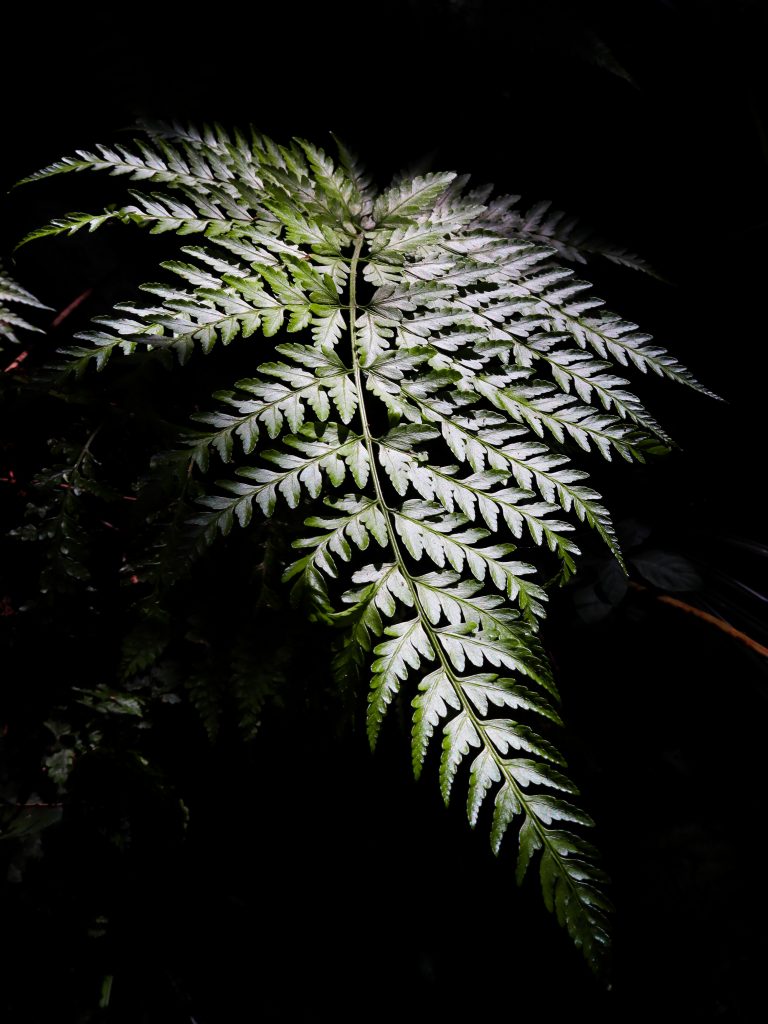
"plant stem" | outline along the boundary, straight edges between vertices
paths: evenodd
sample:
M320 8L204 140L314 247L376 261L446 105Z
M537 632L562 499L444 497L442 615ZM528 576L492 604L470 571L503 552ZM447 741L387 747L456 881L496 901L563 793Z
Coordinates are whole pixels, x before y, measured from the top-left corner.
M677 608L706 622L743 644L763 657L768 657L768 647L764 646L742 631L737 629L724 620L716 616L679 599L665 594L654 594L655 599L661 603ZM648 592L648 588L634 581L630 581L629 586L639 592Z

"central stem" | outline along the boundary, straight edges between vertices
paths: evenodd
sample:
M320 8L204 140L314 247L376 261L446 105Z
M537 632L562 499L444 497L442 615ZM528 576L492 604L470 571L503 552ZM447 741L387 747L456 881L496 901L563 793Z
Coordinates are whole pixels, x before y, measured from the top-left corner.
M361 233L355 240L350 267L349 302L350 332L354 379L358 397L358 410L361 421L362 433L369 458L371 473L377 499L385 518L388 534L393 550L397 555L397 547L381 485L375 466L375 455L364 395L364 386L359 357L356 329L357 307L357 270L364 239Z
M377 501L384 517L390 545L403 575L413 590L408 572L403 561L389 511L376 467L374 441L369 424L364 396L364 386L359 357L355 322L357 305L356 288L357 268L364 239L361 234L356 240L350 266L349 309L353 370L358 399L358 410L361 421L362 433L369 459L371 477L376 494Z

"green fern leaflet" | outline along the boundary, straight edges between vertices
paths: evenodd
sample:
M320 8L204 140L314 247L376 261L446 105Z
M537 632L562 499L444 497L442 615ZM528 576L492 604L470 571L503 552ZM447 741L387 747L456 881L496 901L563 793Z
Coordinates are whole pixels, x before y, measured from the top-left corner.
M17 307L21 305L32 308L43 309L48 309L29 292L18 284L4 269L0 262L0 339L13 344L20 344L19 331L41 332L40 328L30 323L18 313Z
M492 199L452 173L426 173L380 191L341 144L337 160L302 139L283 147L260 135L159 125L134 143L77 153L32 177L101 169L137 182L127 206L68 216L33 233L33 238L121 222L198 238L163 268L166 282L147 285L148 304L122 304L67 352L70 369L102 368L117 349L127 354L155 345L173 349L181 359L235 342L259 347L252 376L215 395L218 407L195 417L198 428L184 440L201 472L213 455L237 468L202 502L194 523L206 542L283 504L303 519L307 531L294 543L299 557L283 573L316 616L346 632L335 670L345 679L363 668L369 675L368 731L374 745L388 707L402 690L413 704L413 765L418 776L435 735L440 736L440 783L446 803L467 760L469 823L488 813L493 851L513 825L517 832L519 881L536 859L545 902L595 967L608 944L608 905L595 849L580 833L592 820L571 801L577 792L550 737L559 723L557 690L537 631L548 601L544 580L572 575L578 550L572 534L579 520L595 530L621 559L611 519L582 464L589 454L638 462L670 441L627 384L625 368L654 373L704 391L685 368L636 326L609 312L543 240L556 229L511 213L515 197ZM577 252L577 235L569 229L566 253Z

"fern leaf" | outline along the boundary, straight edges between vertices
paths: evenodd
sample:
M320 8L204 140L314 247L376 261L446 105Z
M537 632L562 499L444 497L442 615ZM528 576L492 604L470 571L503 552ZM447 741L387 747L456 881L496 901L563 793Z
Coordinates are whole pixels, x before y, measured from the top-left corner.
M262 456L279 469L243 467L238 470L239 475L254 482L250 484L224 480L222 484L229 493L227 497L211 496L200 500L207 510L192 521L208 530L217 528L224 534L229 532L236 519L243 528L250 523L254 501L268 517L273 513L278 495L284 498L290 508L294 508L300 503L304 489L310 497L317 497L321 492L323 475L336 487L342 483L346 474L344 457L350 454L359 439L339 429L338 425L329 423L321 436L314 424L306 424L297 435L288 435L283 439L292 452L269 451Z
M593 231L575 217L553 208L551 201L541 201L534 204L525 212L514 209L520 196L504 197L478 218L479 223L487 223L513 237L517 235L552 246L565 260L584 264L590 255L599 255L616 264L638 270L653 276L658 276L646 260L625 248L609 241Z
M436 201L443 193L456 176L454 172L430 174L397 183L375 199L373 215L378 226L389 223L396 223L398 219L411 218L424 211L430 211L434 206Z
M513 544L499 544L481 548L476 543L489 535L488 531L474 527L452 532L469 524L462 514L446 516L439 505L427 502L407 501L402 505L402 511L393 515L395 528L409 554L418 561L424 553L441 569L448 563L459 573L467 567L476 580L482 582L488 577L495 586L506 593L510 600L518 599L522 609L530 609L533 614L544 616L542 602L547 600L546 593L537 585L523 578L535 571L530 564L505 560L505 556L516 550Z
M502 678L492 673L480 673L474 675L471 680L465 680L462 685L464 693L469 697L476 710L483 715L487 715L490 705L515 709L521 709L538 713L559 725L563 725L558 712L547 700L535 692L511 679ZM553 696L558 697L556 691Z
M245 453L249 454L257 444L261 427L271 439L279 437L286 422L292 433L299 432L304 422L306 404L321 423L327 420L331 411L331 397L341 413L334 389L339 379L346 375L347 370L338 359L317 354L308 361L314 372L282 362L262 364L258 369L263 376L277 378L273 381L254 378L237 382L237 387L250 398L242 398L232 392L221 392L215 397L238 411L236 415L220 412L196 414L195 420L213 427L213 431L190 440L200 458L207 447L214 446L225 462L231 461L236 437ZM296 361L307 363L307 356L296 347L288 350Z
M451 172L401 178L381 193L342 143L336 159L306 139L281 145L258 133L229 132L219 127L158 124L132 143L83 150L31 178L93 170L132 180L131 205L58 219L29 237L94 229L109 221L199 238L160 268L167 277L144 286L150 304L122 304L69 350L70 368L103 367L115 350L133 358L154 347L168 347L183 361L235 343L254 370L217 392L215 409L195 414L197 429L179 438L203 473L212 449L239 468L198 504L196 544L250 523L255 505L269 517L281 501L297 557L282 574L311 616L344 631L333 669L343 688L369 666L368 733L373 745L394 696L408 685L413 705L412 752L414 771L420 773L434 736L440 733L440 785L445 799L466 780L468 817L473 826L487 814L494 853L513 824L517 830L519 881L536 858L545 902L595 967L607 942L607 903L595 849L578 833L593 822L569 800L577 794L550 734L560 723L557 690L537 630L546 608L548 564L554 554L562 580L574 572L579 551L571 535L580 522L596 530L621 560L613 523L585 468L594 456L640 460L672 441L628 386L623 369L655 373L705 392L686 368L634 324L604 310L585 282L556 262L557 253L578 261L593 250L628 265L642 266L632 255L603 244L546 203L521 214L515 197L492 198L490 188L467 191L467 179ZM194 693L214 730L216 705ZM243 701L243 715L255 723L259 707Z
M604 409L613 410L623 419L630 420L667 444L672 445L671 438L642 405L637 397L623 388L627 380L610 372L612 365L607 361L596 359L587 351L576 349L557 349L552 351L551 335L532 338L528 346L518 341L515 356L524 364L527 358L544 360L550 365L553 378L559 387L568 394L573 389L584 402L591 403L593 393L599 398Z
M363 586L355 590L348 590L341 599L351 607L344 611L329 615L326 620L338 626L347 627L341 655L336 659L335 668L336 674L353 672L356 678L372 647L373 638L381 636L384 630L383 617L390 618L396 615L401 603L406 607L413 607L413 599L398 566L392 563L378 567L370 565L353 574L352 581ZM324 567L325 573L333 574Z
M470 748L482 746L482 742L471 717L466 710L462 710L445 725L443 730L444 734L440 767L440 783L441 791L445 804L449 803L454 780L461 762L470 752Z
M577 279L570 270L548 270L521 280L516 286L521 293L536 297L537 303L551 318L554 330L569 333L581 348L590 347L602 358L614 358L622 366L633 366L643 372L652 372L693 388L713 398L719 397L698 382L686 368L663 348L653 343L652 337L633 324L603 309L598 315L589 315L588 310L603 306L602 300L577 297L590 285Z
M14 307L20 305L38 309L49 309L45 306L6 272L0 261L0 339L15 344L20 344L17 331L41 332L41 329L19 314Z
M372 179L363 167L358 157L348 149L342 140L333 136L339 155L340 164L346 174L351 195L350 202L350 212L354 215L369 217L372 210L375 195L372 185Z
M130 207L119 210L106 210L101 214L79 213L72 213L62 218L56 218L49 223L31 231L18 243L17 248L39 238L55 236L63 234L71 235L85 228L91 233L109 221L115 220L125 222L132 211Z
M527 527L535 543L540 544L545 540L549 549L559 554L570 570L574 567L572 556L579 553L578 547L563 535L573 530L572 524L545 518L557 510L558 506L548 502L535 502L533 491L505 486L511 474L508 469L485 469L464 478L457 476L458 466L428 467L406 454L385 455L386 447L393 448L394 432L390 432L379 444L385 470L394 472L393 465L401 466L399 480L404 494L409 484L427 501L437 500L447 512L454 513L456 506L468 520L475 521L479 515L490 531L497 532L504 523L516 538L522 537L523 526ZM411 430L430 431L429 427L421 425Z
M486 415L478 428L475 421L450 415L450 407L441 407L434 403L423 403L432 421L440 423L443 435L451 451L460 462L467 460L475 471L482 471L487 461L492 468L508 468L521 488L528 489L534 484L546 503L559 505L566 513L574 509L579 519L596 529L617 557L622 562L620 549L610 515L600 501L599 493L581 483L589 477L584 471L567 468L568 459L553 452L543 444L529 441L519 441L520 433L508 427L505 420Z
M449 714L449 707L459 712L461 704L449 677L442 667L426 675L418 684L419 694L412 702L415 709L412 736L412 756L415 778L420 776L428 745L436 727Z
M293 548L312 548L312 554L289 567L284 574L284 580L290 579L310 562L334 579L339 574L333 555L348 563L353 554L352 544L358 551L367 551L372 537L383 548L387 546L388 540L385 520L376 502L370 498L361 500L353 496L346 496L335 500L326 498L325 502L334 511L342 513L333 517L314 516L304 521L306 525L325 532L294 541ZM381 601L382 595L376 594L377 601Z
M374 653L378 656L371 666L372 676L367 719L368 725L368 734L371 744L375 745L381 722L388 706L399 690L401 682L408 677L408 668L419 669L423 658L429 660L434 657L434 651L419 617L387 627L385 633L394 638L374 647Z
M527 424L539 438L548 430L561 445L567 437L589 452L591 442L604 458L610 460L612 448L628 461L644 461L641 450L633 441L638 435L615 417L601 413L595 413L591 407L580 403L576 397L556 392L551 385L532 382L523 386L504 387L503 376L498 382L480 374L474 381L474 388L495 407L504 410L512 419Z

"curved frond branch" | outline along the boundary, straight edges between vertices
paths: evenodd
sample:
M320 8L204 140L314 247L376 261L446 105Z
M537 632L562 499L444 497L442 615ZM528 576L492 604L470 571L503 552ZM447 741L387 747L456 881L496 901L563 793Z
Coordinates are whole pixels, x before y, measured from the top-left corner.
M477 471L484 469L486 461L494 469L509 469L521 488L528 489L533 482L546 502L558 504L566 513L573 509L579 518L597 531L623 566L623 560L613 524L607 511L600 502L598 493L581 483L588 475L583 471L559 468L568 461L563 457L552 455L547 448L534 442L518 442L516 433L512 431L512 443L506 443L510 437L500 420L491 420L491 428L475 427L465 419L456 415L457 410L449 406L422 400L414 396L414 400L423 407L429 420L440 425L444 437L454 455L461 462L467 461Z

